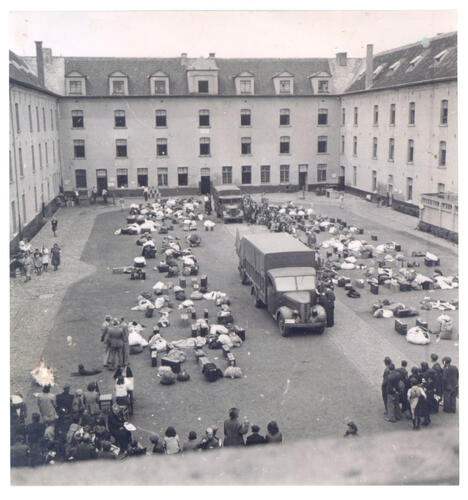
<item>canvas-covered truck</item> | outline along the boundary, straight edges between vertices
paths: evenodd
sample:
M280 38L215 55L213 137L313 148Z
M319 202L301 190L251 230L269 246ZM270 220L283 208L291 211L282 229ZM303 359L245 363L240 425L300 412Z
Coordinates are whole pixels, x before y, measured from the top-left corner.
M219 186L214 186L212 190L214 203L214 207L218 217L219 217L225 222L229 221L242 222L244 217L243 203L243 199L241 191L237 185L221 185Z
M323 333L327 322L326 313L324 307L316 303L316 264L314 251L287 233L261 233L245 235L237 238L236 247L239 258L239 271L242 283L249 285L257 307L265 306L275 320L282 335L286 336L294 329L301 328Z

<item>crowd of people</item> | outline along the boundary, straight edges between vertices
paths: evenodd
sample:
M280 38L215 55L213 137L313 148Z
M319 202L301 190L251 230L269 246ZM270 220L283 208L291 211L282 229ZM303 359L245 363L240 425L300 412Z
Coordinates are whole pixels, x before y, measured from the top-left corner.
M438 361L438 354L432 353L431 358L432 366L423 361L419 366L414 366L408 371L407 360L401 360L401 366L397 368L389 357L384 358L385 367L381 386L386 418L388 422L394 423L405 417L412 421L413 429L418 430L421 426L428 426L431 422L431 415L438 413L440 405L445 413L456 413L456 399L458 395L458 368L451 363L451 358L447 356L442 359L443 368Z

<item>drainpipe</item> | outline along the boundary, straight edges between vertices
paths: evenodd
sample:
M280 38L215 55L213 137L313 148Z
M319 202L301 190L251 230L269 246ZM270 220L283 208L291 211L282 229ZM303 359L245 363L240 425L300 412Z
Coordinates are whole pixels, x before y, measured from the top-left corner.
M10 84L9 90L10 114L10 129L12 133L12 141L14 161L15 180L16 192L17 209L18 217L18 235L21 241L22 237L22 229L20 208L19 195L17 164L16 151L15 131L14 126L12 106L13 101L12 96L12 89Z
M365 88L368 89L372 87L373 81L373 45L368 43L367 47L366 62L365 84Z

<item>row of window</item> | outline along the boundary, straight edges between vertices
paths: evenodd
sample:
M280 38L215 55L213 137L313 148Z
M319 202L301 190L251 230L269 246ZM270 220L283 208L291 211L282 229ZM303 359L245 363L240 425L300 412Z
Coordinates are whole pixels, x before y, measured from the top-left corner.
M128 188L129 182L129 176L128 169L119 167L116 171L116 184L118 188ZM75 180L77 189L85 189L88 187L87 176L87 171L84 169L75 169ZM271 165L260 165L260 184L271 184ZM241 166L241 184L248 185L252 183L252 166L248 165ZM143 187L148 186L148 168L137 168L137 187ZM189 181L188 172L188 167L179 167L177 170L178 182L178 186L187 186ZM168 186L168 168L157 168L157 186ZM233 166L222 166L222 184L232 184L233 180ZM280 183L290 183L290 165L280 165ZM327 164L317 164L317 182L325 182L327 179ZM96 174L98 185L102 185L107 186L107 170L103 169L97 169ZM205 168L202 171L202 176L207 175L209 178L209 169Z
M440 125L448 125L448 100L445 99L440 102ZM415 125L416 121L416 106L415 102L410 102L408 108L408 125ZM396 123L396 104L391 103L389 111L389 124L393 127ZM373 125L376 126L379 124L379 105L373 105ZM358 107L354 107L353 114L353 125L358 127L358 117L359 111ZM342 125L346 125L346 108L342 108Z
M84 112L81 110L71 110L72 128L84 128ZM167 128L167 110L160 109L155 111L155 127ZM114 128L126 128L126 114L124 110L114 110ZM252 126L252 114L250 109L240 109L240 126ZM200 110L198 118L199 127L210 127L210 110ZM280 109L279 116L279 126L290 126L290 109ZM317 125L328 125L328 109L318 109Z
M115 144L115 154L117 158L128 158L127 139L116 139ZM82 159L86 158L85 145L85 140L78 139L73 141L74 159ZM168 140L165 138L156 138L156 157L168 157ZM199 156L211 156L211 142L210 138L201 137L199 141ZM279 154L291 154L291 141L289 136L281 136L279 144ZM240 155L252 155L252 137L242 137L241 142ZM319 136L317 139L317 153L322 154L327 154L328 150L328 136Z
M44 143L44 148L42 148L42 144L39 143L37 152L39 160L39 168L42 169L43 167L43 157L45 160L45 167L48 168L49 166L49 146L47 142ZM18 149L18 158L17 156L19 174L20 178L24 178L24 167L23 150L21 146ZM32 172L35 173L36 171L36 153L34 145L31 145L31 160ZM10 151L9 174L9 179L12 183L14 180L13 170L11 158L11 151ZM56 158L55 141L53 141L52 145L53 163L56 164Z
M439 166L446 166L447 162L447 146L446 141L439 141L438 162ZM409 139L407 145L407 163L413 163L415 156L415 144L413 139ZM390 137L388 145L388 161L394 161L395 157L395 139ZM378 138L373 136L372 149L372 159L378 159ZM358 157L358 140L357 136L353 136L353 156ZM341 153L345 155L345 136L341 136Z
M40 113L39 106L35 106L35 120L34 120L32 106L28 105L29 130L31 133L34 132L34 122L36 126L36 132L41 132L41 121L42 123L42 129L45 133L47 130L47 115L46 111L44 107L42 107L42 113ZM21 128L20 110L19 103L15 103L16 132L21 134L22 126ZM50 130L54 131L54 110L50 107L50 117L49 122ZM57 122L57 116L56 119Z

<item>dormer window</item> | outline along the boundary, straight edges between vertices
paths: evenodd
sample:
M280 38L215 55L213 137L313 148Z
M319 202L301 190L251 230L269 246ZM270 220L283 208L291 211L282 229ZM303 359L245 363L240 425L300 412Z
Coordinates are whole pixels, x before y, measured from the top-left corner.
M240 93L243 94L251 94L252 92L252 84L251 80L240 80Z
M423 58L423 56L422 55L418 55L410 61L407 71L412 71L419 63Z
M384 69L386 65L387 64L381 64L374 70L373 74L373 78L377 78L379 75Z
M323 72L318 72L313 74L308 77L312 88L313 93L318 94L327 94L331 92L331 87L330 83L331 75L327 72L321 71Z
M151 95L169 95L169 78L167 74L163 72L159 71L149 76L150 84L150 91Z
M118 71L109 75L109 91L110 95L128 95L128 76Z
M280 80L279 85L281 95L282 94L290 94L291 92L291 84L290 80Z
M275 91L276 95L293 95L293 89L294 75L288 72L283 72L273 76Z
M394 72L399 68L401 64L401 60L398 60L389 67L390 72Z
M239 74L234 77L234 81L236 89L236 95L254 95L254 75L251 73L246 71Z
M329 93L329 80L319 80L318 83L318 93Z
M85 78L81 73L73 71L69 73L66 77L66 91L67 95L75 95L77 96L82 95L86 95L86 91Z
M440 63L443 59L448 53L449 52L448 49L445 49L437 54L434 58L435 63Z

